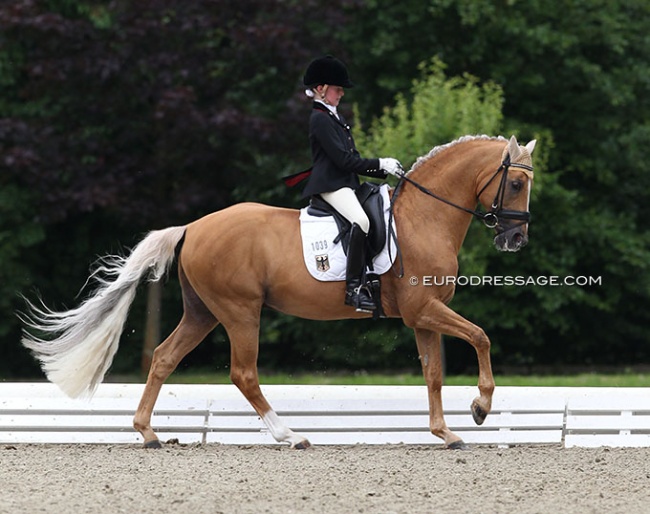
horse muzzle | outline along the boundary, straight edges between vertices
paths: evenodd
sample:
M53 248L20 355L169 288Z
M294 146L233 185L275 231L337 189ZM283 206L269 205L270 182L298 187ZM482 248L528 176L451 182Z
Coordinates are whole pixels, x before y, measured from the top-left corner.
M516 252L528 244L528 235L523 231L521 225L513 228L505 230L497 234L494 240L494 244L499 251Z

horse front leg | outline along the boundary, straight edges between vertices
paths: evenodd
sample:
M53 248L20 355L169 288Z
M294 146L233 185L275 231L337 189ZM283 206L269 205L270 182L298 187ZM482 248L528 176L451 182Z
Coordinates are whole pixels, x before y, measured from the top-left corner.
M430 429L432 434L444 440L446 446L451 449L461 449L467 447L462 439L451 431L445 423L441 391L443 383L443 376L441 350L441 340L440 333L423 329L416 329L415 333L419 356L428 392L430 419Z
M415 329L425 329L464 339L474 347L477 353L479 370L478 385L480 396L474 399L471 405L472 416L477 425L481 425L491 410L492 400L495 384L491 368L490 349L490 341L484 331L455 312L442 302L437 299L427 304L426 310L421 312L417 318L406 320L407 324Z

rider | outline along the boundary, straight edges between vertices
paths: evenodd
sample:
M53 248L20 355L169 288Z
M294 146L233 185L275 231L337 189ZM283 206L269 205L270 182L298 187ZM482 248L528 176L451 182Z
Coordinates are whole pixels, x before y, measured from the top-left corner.
M360 185L358 174L383 179L389 174L398 176L402 169L401 164L395 158L362 158L356 149L349 126L341 114L337 112L337 107L344 94L344 89L353 87L345 64L330 55L312 60L304 74L303 83L307 88L305 93L314 100L310 118L309 133L313 164L312 171L303 193L303 198L318 194L352 224L347 259L345 304L354 306L358 311L373 311L375 306L365 286L366 252L366 239L370 226L369 220L354 192Z

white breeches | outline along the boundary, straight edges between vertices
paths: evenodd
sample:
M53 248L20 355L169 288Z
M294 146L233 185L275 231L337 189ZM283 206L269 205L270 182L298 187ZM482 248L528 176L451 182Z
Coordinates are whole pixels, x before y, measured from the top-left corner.
M351 188L345 187L332 192L321 193L321 197L351 223L359 225L363 232L367 234L369 230L370 224L369 220L354 192Z

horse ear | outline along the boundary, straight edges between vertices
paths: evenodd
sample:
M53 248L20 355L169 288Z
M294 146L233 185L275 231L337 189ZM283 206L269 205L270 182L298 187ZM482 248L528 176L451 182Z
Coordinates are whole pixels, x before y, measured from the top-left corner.
M525 147L532 156L532 154L536 145L536 140L531 140L527 145L526 143Z
M521 154L521 150L518 144L516 137L513 135L510 139L507 146L507 150L510 157L511 162L516 162L516 160L519 156Z

